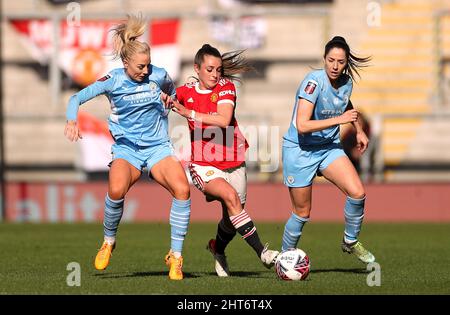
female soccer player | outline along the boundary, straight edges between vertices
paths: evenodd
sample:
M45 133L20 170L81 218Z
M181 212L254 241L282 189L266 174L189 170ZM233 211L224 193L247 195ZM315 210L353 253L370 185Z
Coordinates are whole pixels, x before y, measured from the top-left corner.
M293 207L293 211L285 226L282 242L282 250L296 247L301 235L305 223L309 220L311 209L312 182L318 171L341 190L347 197L344 209L345 223L345 228L342 246L342 251L354 254L360 260L366 263L375 262L375 257L357 240L360 231L364 215L365 191L362 183L353 165L342 149L339 136L339 126L343 124L352 123L356 131L356 143L362 154L366 149L369 141L360 124L357 110L354 109L350 100L355 74L359 75L358 70L370 61L370 57L360 58L355 56L344 38L337 35L326 44L324 56L324 69L313 71L306 76L297 91L293 114L289 130L284 136L282 154L284 183L288 186Z
M179 87L176 91L177 99L173 99L168 96L163 96L164 102L174 106L174 110L183 117L187 118L191 134L191 162L189 168L194 185L207 196L207 201L218 200L222 205L222 218L218 225L216 238L209 241L207 247L215 258L215 269L218 276L225 277L230 275L224 251L227 245L233 238L237 231L254 250L265 266L269 268L273 265L278 252L269 249L261 243L253 221L244 209L246 198L246 177L245 152L248 147L246 140L239 129L235 116L236 96L236 89L232 80L237 79L235 75L252 69L241 55L242 51L229 52L222 55L217 49L206 43L196 54L194 62L194 69L198 77L198 81Z
M166 70L151 64L150 49L147 43L136 40L145 32L145 21L140 17L131 15L126 22L117 26L114 30L114 55L122 60L123 68L114 69L110 73L71 97L67 109L67 122L64 133L69 140L76 141L82 138L76 121L79 106L98 95L105 94L111 103L112 112L109 118L109 129L115 141L112 147L112 161L110 165L108 192L105 199L104 220L104 241L95 259L95 269L102 270L106 268L116 244L116 235L123 210L125 195L134 183L139 179L144 168L148 170L149 175L172 194L173 200L170 212L171 238L171 248L165 262L170 266L169 278L173 280L183 280L182 267L183 263L182 252L183 242L187 231L190 215L190 187L181 163L176 159L168 133L168 111L159 99L162 92L175 96L175 87Z

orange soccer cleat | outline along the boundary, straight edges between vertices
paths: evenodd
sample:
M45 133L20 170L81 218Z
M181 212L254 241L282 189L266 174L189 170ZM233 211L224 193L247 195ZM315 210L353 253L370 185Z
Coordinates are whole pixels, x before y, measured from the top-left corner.
M181 255L178 259L173 254L172 250L170 250L168 254L165 257L165 262L168 267L169 265L169 278L172 280L182 280L183 278L182 268L183 264L183 259Z
M104 270L108 266L110 258L115 247L115 243L113 244L109 244L108 242L104 241L96 256L95 261L95 268L98 270Z

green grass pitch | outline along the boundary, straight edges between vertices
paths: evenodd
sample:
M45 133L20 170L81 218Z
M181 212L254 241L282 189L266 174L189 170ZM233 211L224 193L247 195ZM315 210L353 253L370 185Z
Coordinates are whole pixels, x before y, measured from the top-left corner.
M232 278L220 278L215 275L212 257L205 247L208 240L215 235L216 224L202 223L192 223L184 247L184 267L185 279L181 281L169 281L163 259L169 247L169 227L167 223L137 224L122 223L119 229L117 244L108 268L101 272L94 269L93 260L102 239L102 224L0 224L0 294L147 294L194 295L225 294L229 295L373 294L450 294L450 224L416 224L370 223L363 226L361 241L374 253L381 268L380 286L369 286L366 280L371 272L353 256L341 252L340 247L344 224L310 222L305 228L299 247L307 252L311 260L311 273L306 281L279 281L273 269L267 270L241 237L236 237L229 246L227 252ZM258 232L263 242L270 242L272 248L280 248L284 223L257 223ZM80 286L69 286L66 280L73 269L67 270L67 265L72 262L78 263L81 271Z

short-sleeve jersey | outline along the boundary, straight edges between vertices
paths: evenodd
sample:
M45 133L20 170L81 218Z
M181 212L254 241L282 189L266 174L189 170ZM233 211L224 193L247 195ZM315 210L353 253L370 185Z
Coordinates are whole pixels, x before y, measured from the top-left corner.
M293 144L294 145L320 145L340 142L339 133L339 124L319 131L300 134L297 128L296 123L298 100L302 98L314 104L311 120L322 120L339 116L344 113L348 104L352 91L353 84L351 78L345 74L341 75L338 82L338 87L336 90L331 84L325 70L314 70L308 74L297 89L293 113L289 129L283 138L285 141L285 145Z
M162 68L151 65L149 67L149 75L141 82L134 81L127 75L124 68L114 69L105 76L95 82L72 96L69 102L66 115L68 120L76 120L78 108L80 105L98 95L105 94L109 100L111 105L111 113L108 120L110 132L116 141L120 138L125 138L135 144L142 146L153 146L170 140L168 133L168 110L166 110L160 99L161 90L170 95L175 96L175 87L168 73Z
M222 170L240 166L245 160L245 154L248 144L245 138L239 128L235 116L234 111L232 118L228 127L224 128L213 126L189 119L188 123L190 131L191 143L191 162L201 165L211 165ZM218 107L224 104L230 104L235 107L236 103L236 92L235 85L228 79L222 78L213 90L201 90L198 85L198 82L186 84L176 89L177 100L188 109L201 113L213 115L217 114Z

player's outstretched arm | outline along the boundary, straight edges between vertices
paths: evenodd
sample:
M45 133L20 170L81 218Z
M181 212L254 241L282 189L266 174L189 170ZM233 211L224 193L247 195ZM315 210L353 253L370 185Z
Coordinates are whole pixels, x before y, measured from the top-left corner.
M81 105L91 99L97 96L105 93L110 90L113 86L113 80L111 75L107 75L102 78L78 92L70 97L66 112L66 117L67 121L64 132L64 135L72 142L82 138L80 131L77 125L78 110Z

